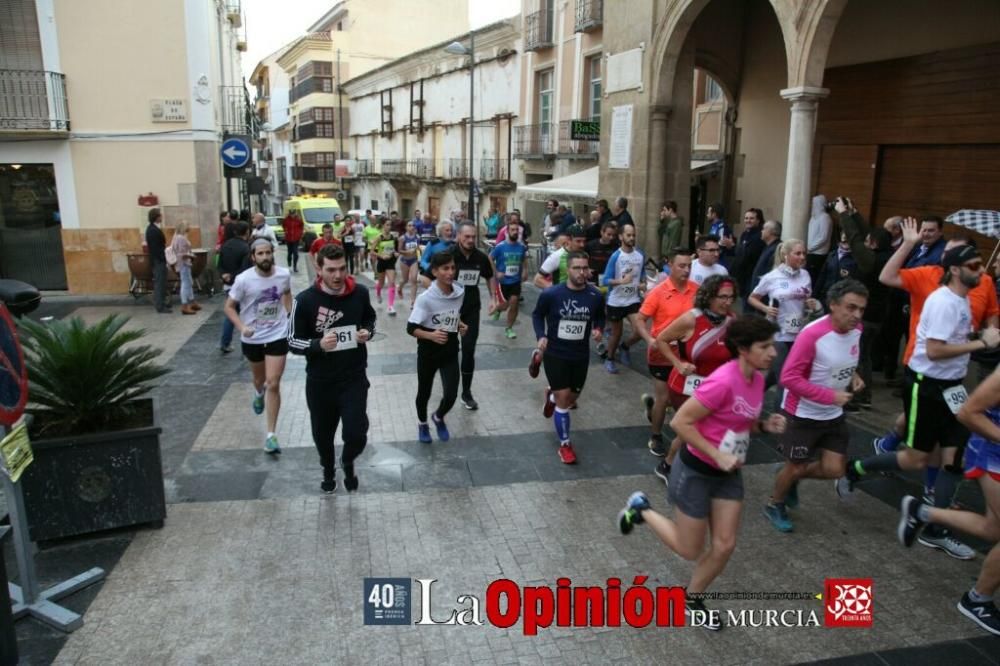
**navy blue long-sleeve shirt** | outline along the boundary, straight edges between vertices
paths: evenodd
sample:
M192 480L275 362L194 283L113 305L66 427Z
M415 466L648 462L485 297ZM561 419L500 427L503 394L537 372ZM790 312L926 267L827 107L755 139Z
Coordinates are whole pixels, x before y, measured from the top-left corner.
M532 318L536 338L546 337L549 341L545 353L566 360L585 360L589 358L589 337L592 329L602 330L605 322L605 310L604 297L597 288L589 284L583 290L574 290L564 283L545 289L539 296Z

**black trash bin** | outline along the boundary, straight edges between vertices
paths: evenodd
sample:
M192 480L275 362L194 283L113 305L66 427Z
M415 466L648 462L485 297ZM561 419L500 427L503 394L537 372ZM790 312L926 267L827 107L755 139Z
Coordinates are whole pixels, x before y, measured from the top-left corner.
M41 295L37 288L25 282L9 279L0 279L0 300L5 304L13 316L18 317L36 310L41 301Z
M4 544L10 533L10 527L0 527L0 591L4 591L0 596L0 666L15 666L18 662L18 655L11 603L6 592L8 588L8 579L4 560L2 553Z

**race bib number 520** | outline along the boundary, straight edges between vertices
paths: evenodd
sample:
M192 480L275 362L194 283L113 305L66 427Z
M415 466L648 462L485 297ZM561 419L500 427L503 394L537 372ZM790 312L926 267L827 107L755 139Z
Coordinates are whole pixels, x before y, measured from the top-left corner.
M565 320L560 320L558 327L558 337L564 340L577 341L584 340L587 323L583 321Z

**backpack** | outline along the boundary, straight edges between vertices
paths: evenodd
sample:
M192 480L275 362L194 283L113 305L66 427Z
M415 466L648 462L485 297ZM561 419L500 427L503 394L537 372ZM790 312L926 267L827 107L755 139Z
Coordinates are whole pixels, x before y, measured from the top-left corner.
M166 247L164 251L165 255L166 263L171 266L176 265L177 261L177 256L175 251L172 245Z

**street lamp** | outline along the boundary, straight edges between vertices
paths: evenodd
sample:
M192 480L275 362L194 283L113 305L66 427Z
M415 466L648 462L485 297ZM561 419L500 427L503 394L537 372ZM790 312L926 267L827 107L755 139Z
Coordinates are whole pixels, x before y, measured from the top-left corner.
M452 55L469 56L470 82L469 146L469 190L468 209L469 217L475 226L477 245L479 240L479 226L476 214L475 198L474 159L473 117L474 113L474 68L475 64L474 53L474 32L470 31L470 44L468 48L456 41L447 46L444 51Z

